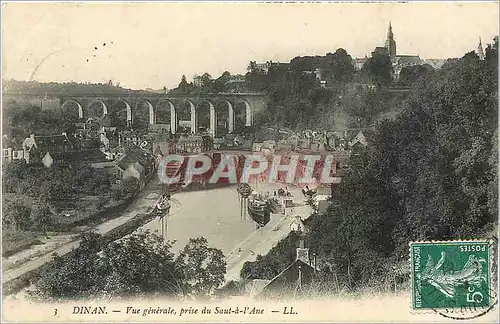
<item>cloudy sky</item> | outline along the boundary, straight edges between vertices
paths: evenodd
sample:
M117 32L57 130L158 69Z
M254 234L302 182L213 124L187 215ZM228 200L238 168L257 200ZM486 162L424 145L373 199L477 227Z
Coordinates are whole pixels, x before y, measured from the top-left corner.
M206 72L217 78L226 69L233 74L244 73L250 60L263 61L269 60L289 62L294 56L323 55L342 47L354 57L368 56L375 46L384 44L388 23L391 19L399 54L418 54L424 58L458 57L476 48L480 36L485 44L498 34L498 4L494 2L484 3L449 3L442 4L430 3L369 4L353 3L349 4L217 3L162 3L126 4L110 3L86 4L12 3L4 4L2 19L3 78L25 80L49 81L106 82L110 79L128 88L174 88L184 73L189 80L195 74Z

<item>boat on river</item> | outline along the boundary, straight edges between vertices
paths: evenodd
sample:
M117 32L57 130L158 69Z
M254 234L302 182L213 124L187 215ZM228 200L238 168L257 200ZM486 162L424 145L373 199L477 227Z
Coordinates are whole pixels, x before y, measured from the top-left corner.
M270 217L272 206L271 202L269 198L265 198L261 196L255 196L248 199L248 205L247 207L248 213L252 219L259 227L263 227L270 221Z
M171 202L170 195L162 195L155 206L155 207L153 212L157 214L161 218L165 217L164 216L169 214L171 207Z

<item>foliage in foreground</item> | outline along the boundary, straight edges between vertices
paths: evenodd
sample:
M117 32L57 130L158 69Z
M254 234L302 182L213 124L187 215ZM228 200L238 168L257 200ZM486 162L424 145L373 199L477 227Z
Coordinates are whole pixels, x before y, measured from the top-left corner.
M222 251L209 247L206 239L202 238L191 239L179 256L175 259L174 254L170 251L171 245L156 234L144 232L134 234L103 247L101 242L102 238L98 234L88 233L83 236L79 247L69 254L64 256L55 256L51 267L44 271L36 284L35 290L31 294L35 299L56 300L60 299L113 298L168 296L174 298L184 296L202 297L212 294L216 288L222 284L226 270L226 265Z

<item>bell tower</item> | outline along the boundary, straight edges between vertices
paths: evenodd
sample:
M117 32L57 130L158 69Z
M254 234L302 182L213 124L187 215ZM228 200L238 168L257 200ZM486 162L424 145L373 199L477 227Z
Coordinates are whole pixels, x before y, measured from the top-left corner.
M479 55L479 59L482 60L484 59L484 53L482 44L481 39L480 37L479 40L477 51L476 50L478 57Z
M395 58L396 54L396 44L392 30L391 22L389 22L389 24L386 42L385 41L385 46L387 49L391 58Z

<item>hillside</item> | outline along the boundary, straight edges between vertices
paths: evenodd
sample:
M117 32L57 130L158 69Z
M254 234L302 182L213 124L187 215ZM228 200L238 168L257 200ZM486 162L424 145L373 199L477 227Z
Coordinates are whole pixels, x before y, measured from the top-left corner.
M423 240L445 240L483 238L497 230L498 222L498 126L498 42L486 49L486 58L482 60L473 52L468 53L452 65L423 79L412 89L395 118L378 123L370 146L355 152L349 161L350 169L331 199L335 202L326 213L313 215L308 223L310 230L305 244L318 255L318 263L321 267L320 286L346 290L360 290L370 287L386 289L388 281L405 285L409 279L408 258L408 242ZM268 278L287 267L297 245L289 238L270 251L269 255L245 266L241 277Z
M114 95L119 94L127 95L134 94L148 94L148 91L127 89L110 84L103 84L77 83L73 82L59 83L55 82L45 83L34 81L3 80L3 92L10 93L29 94L44 95L48 93L53 94L69 94L80 95L92 93L93 94L103 94L101 95L112 94Z

